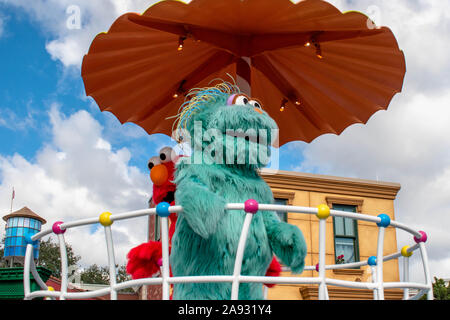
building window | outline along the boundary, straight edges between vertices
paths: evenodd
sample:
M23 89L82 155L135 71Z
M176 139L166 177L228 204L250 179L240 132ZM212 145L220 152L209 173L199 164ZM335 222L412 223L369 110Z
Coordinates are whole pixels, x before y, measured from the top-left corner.
M334 233L335 254L336 264L337 262L337 257L343 255L344 263L351 263L359 261L359 248L358 244L357 221L353 219L341 217L333 217ZM333 209L336 210L351 212L357 212L357 205L352 205L334 204L333 202Z
M274 204L283 205L293 205L293 201L295 196L295 192L290 192L275 190L273 190L274 202ZM286 212L277 212L278 215L281 221L286 222L288 222L288 213Z
M288 205L288 199L276 198L274 200L274 204L279 205ZM278 211L276 212L279 217L281 221L286 222L287 222L287 212L283 211Z

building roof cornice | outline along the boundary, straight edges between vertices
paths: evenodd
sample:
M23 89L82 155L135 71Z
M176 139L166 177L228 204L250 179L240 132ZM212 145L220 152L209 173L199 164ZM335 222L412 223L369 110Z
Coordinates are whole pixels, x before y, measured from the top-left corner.
M401 185L397 183L351 178L340 177L325 175L288 171L264 169L260 171L261 175L271 188L289 189L346 195L353 196L378 198L385 199L394 200L399 192Z

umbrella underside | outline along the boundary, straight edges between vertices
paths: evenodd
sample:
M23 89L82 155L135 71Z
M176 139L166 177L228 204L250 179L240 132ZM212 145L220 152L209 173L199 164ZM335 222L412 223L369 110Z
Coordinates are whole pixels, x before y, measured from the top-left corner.
M263 103L263 107L280 126L280 145L297 140L308 142L325 133L339 134L352 123L365 123L376 112L387 108L393 96L401 90L405 73L405 59L391 31L387 28L372 28L367 17L357 12L343 13L323 0L305 0L295 4L288 0L194 0L188 4L177 1L163 1L151 7L142 15L128 13L118 18L107 33L98 34L83 61L82 73L87 95L92 96L102 111L111 111L122 123L132 122L144 128L149 134L160 133L171 135L173 121L166 118L176 115L189 89L209 86L211 81L218 78L227 81L237 77L237 68L243 56L250 59L249 79L251 84L251 95Z

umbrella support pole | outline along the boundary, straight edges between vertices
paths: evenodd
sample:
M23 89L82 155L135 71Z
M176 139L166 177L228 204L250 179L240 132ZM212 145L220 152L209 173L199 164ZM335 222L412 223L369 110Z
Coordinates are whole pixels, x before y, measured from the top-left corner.
M236 64L236 73L237 77L236 82L238 87L240 88L241 92L251 97L251 58L247 57L240 57Z

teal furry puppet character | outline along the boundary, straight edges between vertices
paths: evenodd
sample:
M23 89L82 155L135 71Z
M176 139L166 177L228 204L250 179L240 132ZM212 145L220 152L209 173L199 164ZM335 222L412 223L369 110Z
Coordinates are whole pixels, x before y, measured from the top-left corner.
M254 199L260 203L273 203L274 199L270 188L260 176L258 170L268 164L270 156L270 146L277 133L277 126L273 119L263 110L260 103L240 93L237 87L226 82L222 82L214 87L192 90L188 95L175 123L179 139L190 145L192 154L178 163L175 175L176 190L175 197L176 204L183 206L183 212L179 215L172 241L170 260L173 276L223 275L232 275L239 240L245 216L244 210L225 210L226 203L243 203L249 199ZM242 275L264 276L274 254L295 273L303 272L306 250L306 244L301 231L295 226L280 221L276 213L271 211L258 211L254 216L250 227L242 264ZM231 283L180 283L174 285L173 299L219 300L231 298ZM263 299L262 283L241 283L239 289L239 299L246 300Z

